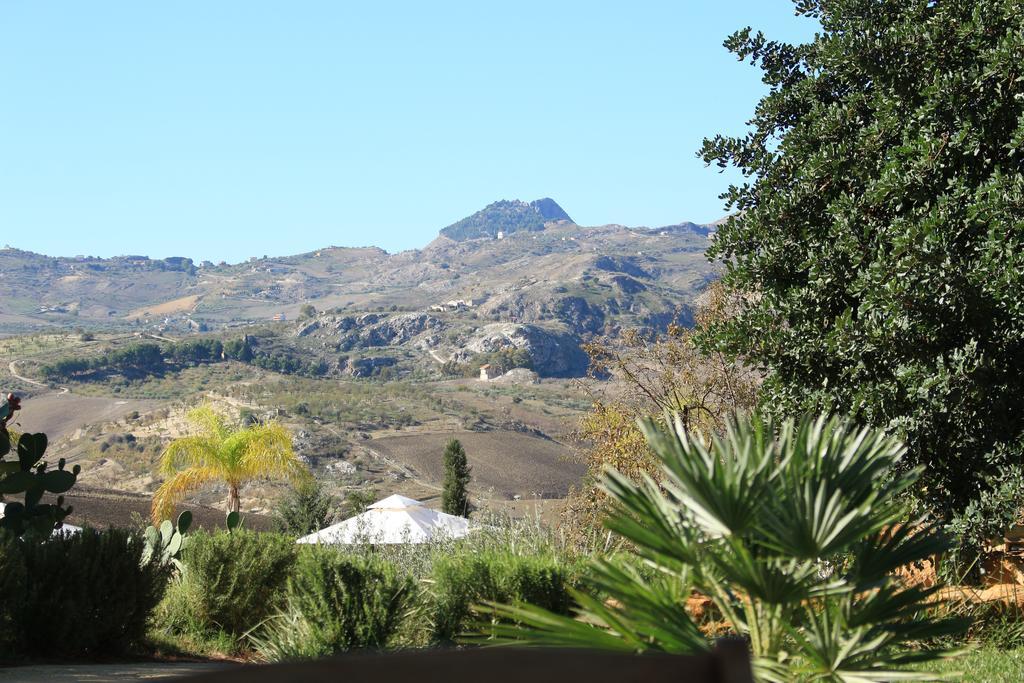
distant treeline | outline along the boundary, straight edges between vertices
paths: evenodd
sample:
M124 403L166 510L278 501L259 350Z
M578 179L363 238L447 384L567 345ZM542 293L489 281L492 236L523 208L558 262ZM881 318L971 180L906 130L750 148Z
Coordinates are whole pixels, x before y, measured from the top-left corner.
M287 374L318 376L325 374L328 368L324 362L319 360L308 362L279 350L264 351L254 346L248 337L221 342L215 339L203 339L189 340L167 345L152 343L138 343L111 350L101 355L85 358L72 358L59 360L41 367L41 373L47 381L83 381L98 380L111 375L121 375L130 379L162 375L167 371L230 360L248 363L266 369Z

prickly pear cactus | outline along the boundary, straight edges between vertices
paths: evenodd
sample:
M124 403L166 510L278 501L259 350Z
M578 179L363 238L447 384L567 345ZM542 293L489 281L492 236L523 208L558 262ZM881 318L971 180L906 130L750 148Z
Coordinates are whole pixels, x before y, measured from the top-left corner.
M238 511L232 511L227 513L225 523L226 523L226 527L229 532L233 532L241 527L242 523L242 517Z
M55 504L41 504L44 493L63 494L73 487L81 468L76 464L71 471L65 469L65 460L61 457L56 469L48 469L48 463L43 459L48 443L46 435L41 433L32 434L26 433L17 438L16 460L0 459L0 495L7 496L24 494L23 502L7 502L0 523L0 527L20 536L30 535L45 539L62 524L63 520L73 509L69 506L65 508L63 496L59 494ZM0 437L0 456L6 456L10 451L10 440Z
M158 529L153 526L147 527L144 533L145 545L141 560L144 565L156 559L161 565L172 564L180 570L182 566L179 559L179 554L186 543L187 539L185 535L192 523L192 513L186 510L181 513L175 522L164 520Z

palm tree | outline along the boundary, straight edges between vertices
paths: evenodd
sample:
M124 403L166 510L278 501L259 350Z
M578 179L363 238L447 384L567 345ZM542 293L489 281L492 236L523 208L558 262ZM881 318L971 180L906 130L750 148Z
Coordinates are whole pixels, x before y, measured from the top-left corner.
M291 435L284 427L276 423L258 424L238 429L229 426L223 416L214 411L208 404L188 411L187 417L198 429L196 434L176 439L170 444L161 457L159 470L166 478L153 497L151 514L155 523L170 516L178 502L189 492L211 481L227 482L229 492L227 504L228 512L238 512L240 506L239 487L249 480L265 478L283 478L293 481L299 481L309 476L309 472L293 451Z
M951 654L931 645L939 637L963 631L964 622L929 611L938 589L907 585L894 578L896 569L941 553L947 546L936 527L909 517L902 495L917 479L921 471L898 468L905 446L879 430L859 429L845 420L819 418L773 424L756 417L731 421L724 435L707 441L688 432L680 420L667 419L668 427L647 419L640 425L661 466L660 478L634 482L611 470L602 482L613 503L606 526L631 542L631 554L593 561L585 591L573 591L580 608L576 618L558 615L528 604L488 606L507 622L483 625L484 633L502 640L554 646L681 653L704 651L711 644L682 606L694 590L708 597L734 630L748 641L759 681L819 680L857 682L935 678L903 667Z

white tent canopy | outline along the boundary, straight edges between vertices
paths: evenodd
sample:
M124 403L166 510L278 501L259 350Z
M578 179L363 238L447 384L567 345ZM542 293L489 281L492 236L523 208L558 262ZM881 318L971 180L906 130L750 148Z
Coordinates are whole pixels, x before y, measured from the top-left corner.
M299 539L297 543L318 544L357 544L361 543L376 544L425 543L430 541L461 538L474 529L466 518L446 514L426 507L421 502L398 495L392 495L369 506L366 512Z

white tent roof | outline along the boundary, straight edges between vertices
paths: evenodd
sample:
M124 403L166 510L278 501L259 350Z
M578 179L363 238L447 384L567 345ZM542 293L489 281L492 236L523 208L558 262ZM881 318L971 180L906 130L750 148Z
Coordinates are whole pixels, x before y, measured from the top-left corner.
M404 509L418 507L423 507L423 504L419 501L399 495L395 494L383 499L371 505L367 506L367 509Z
M467 519L443 513L426 507L418 501L396 495L392 495L370 506L364 513L301 538L296 542L311 544L350 544L367 543L378 544L423 543L435 540L462 538L473 528Z

